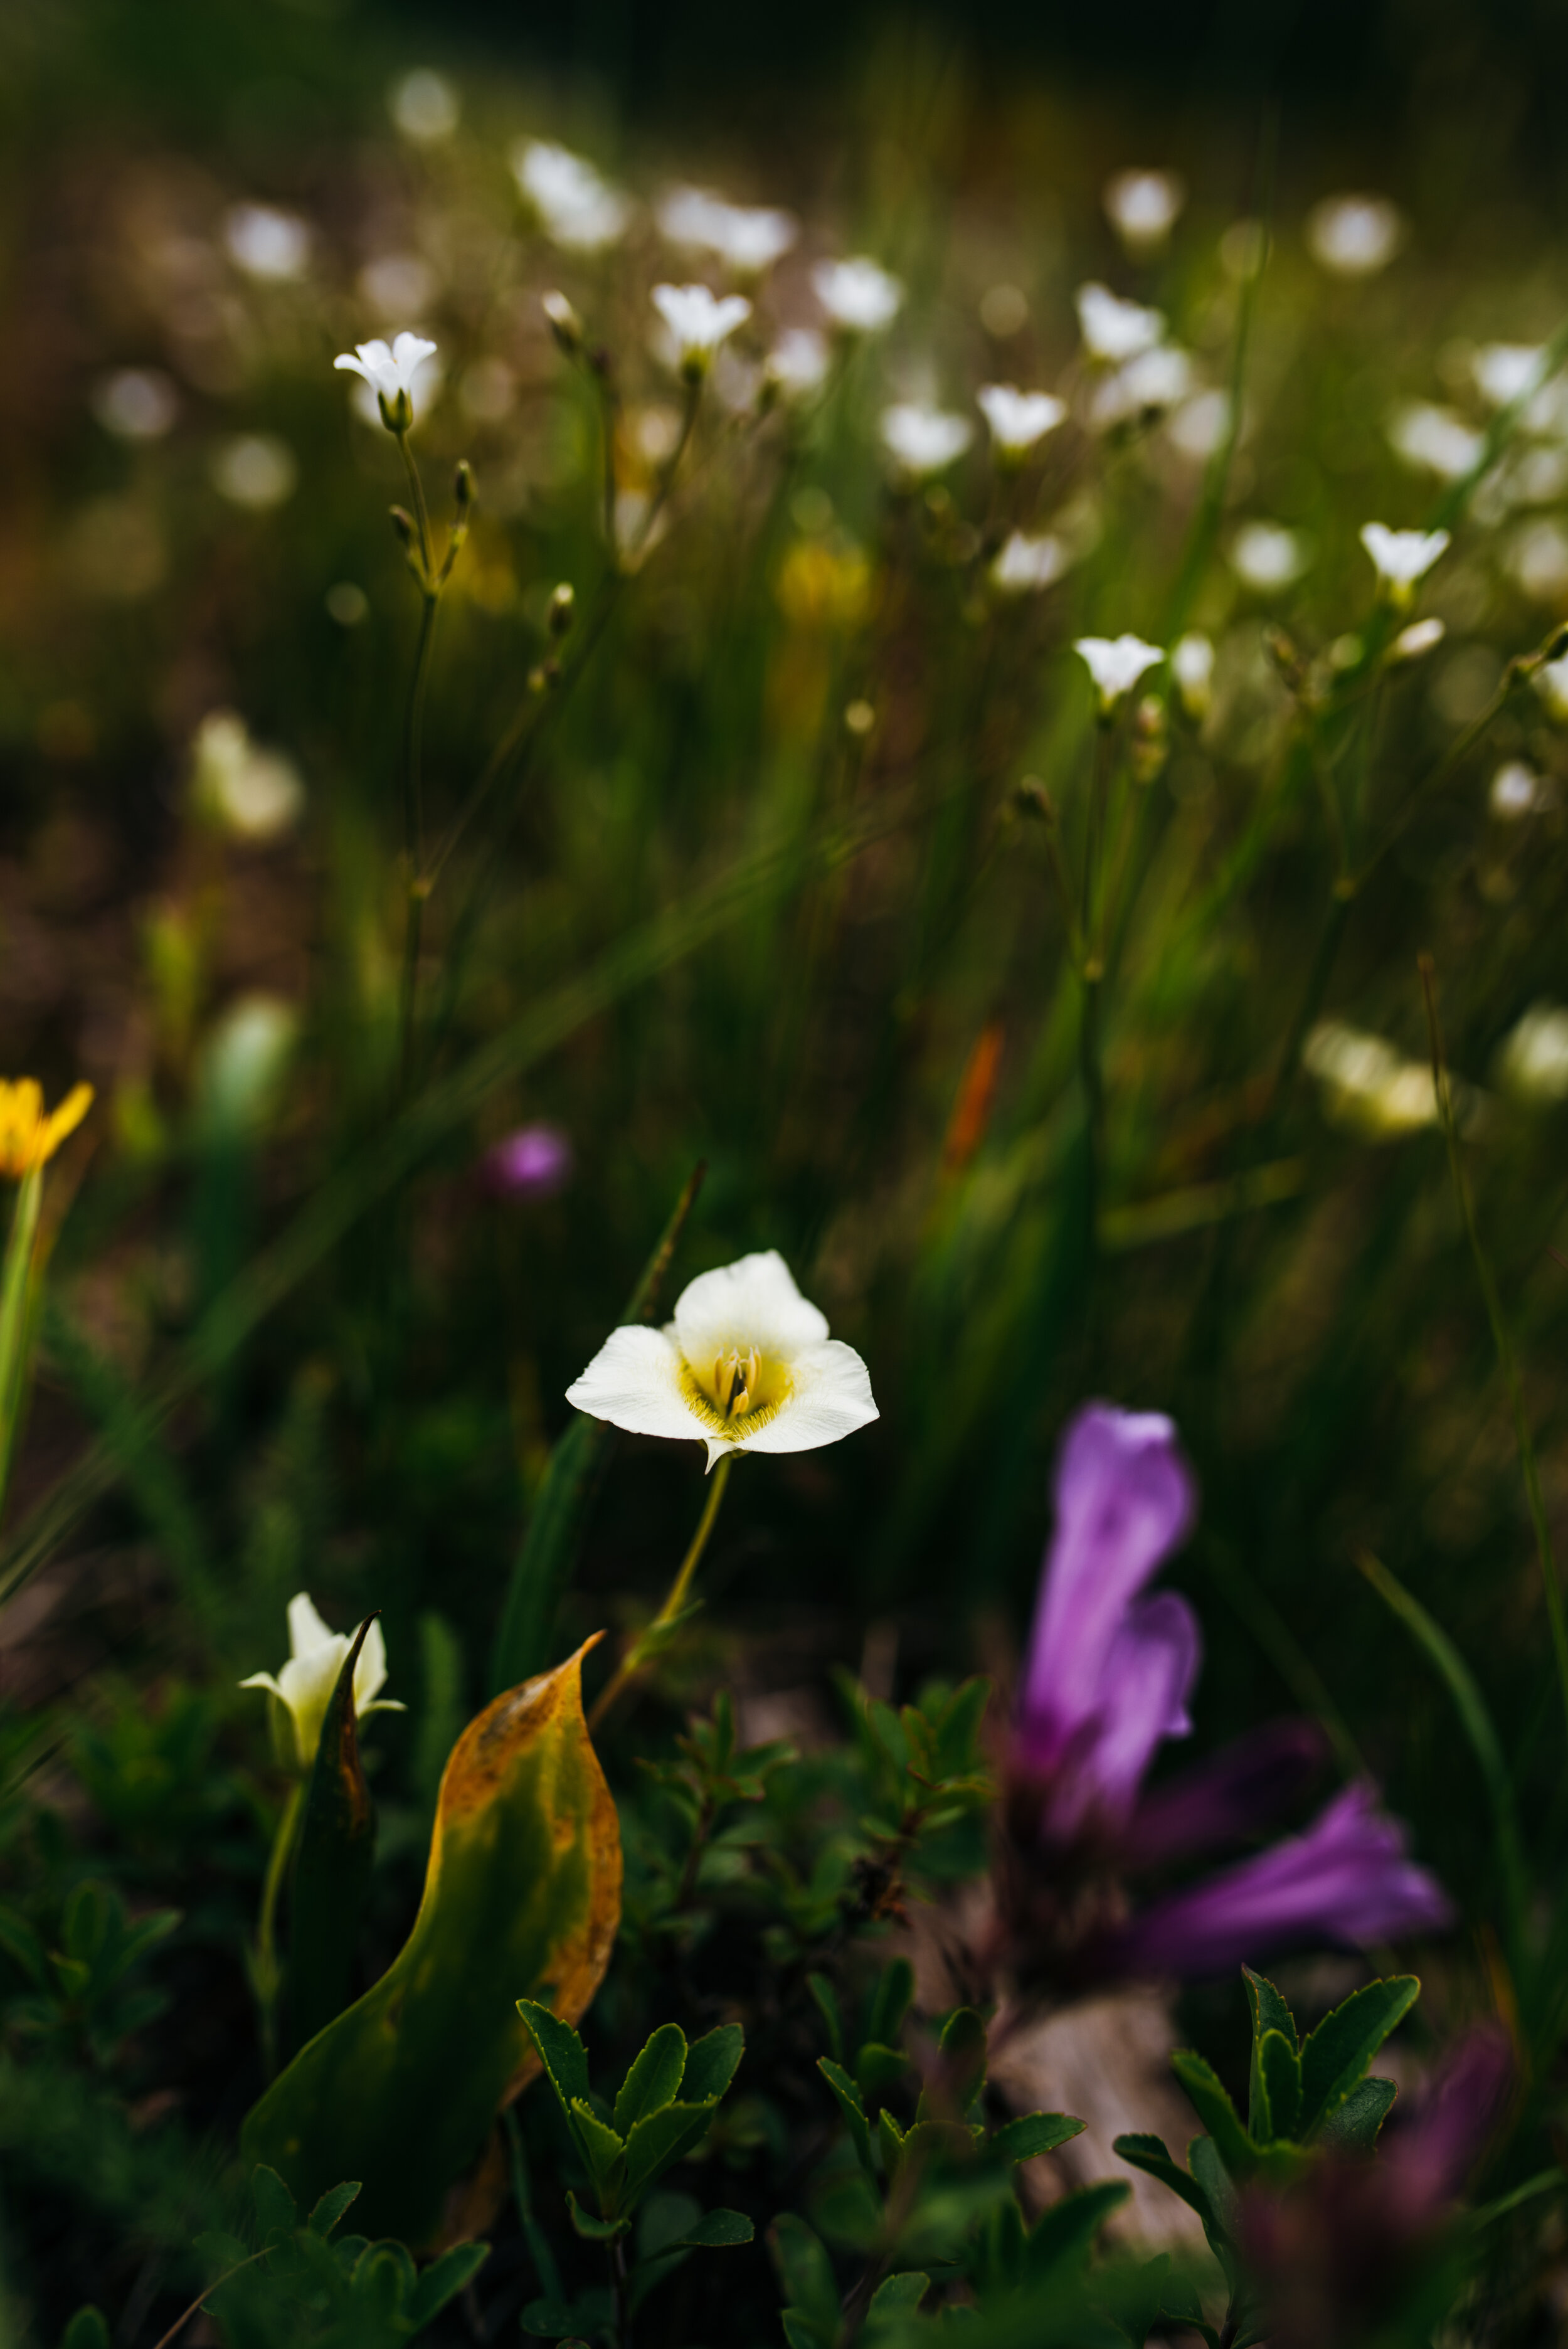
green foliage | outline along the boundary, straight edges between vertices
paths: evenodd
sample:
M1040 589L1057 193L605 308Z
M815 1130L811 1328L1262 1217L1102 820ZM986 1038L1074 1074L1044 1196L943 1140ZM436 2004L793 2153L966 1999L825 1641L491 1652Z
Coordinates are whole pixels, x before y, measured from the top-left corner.
M291 1892L288 1987L292 2044L302 2049L348 2004L358 1926L374 1854L377 1818L358 1752L353 1674L372 1619L366 1618L346 1655L325 1712L300 1820Z
M159 1989L133 1984L127 1977L175 1931L181 1921L178 1911L160 1911L132 1922L116 1888L90 1879L77 1884L63 1902L56 1932L44 1934L17 1911L0 1909L0 1949L28 1986L6 2001L7 2016L24 2032L46 2042L79 2046L99 2063L107 2063L122 2042L162 2013L168 1999Z

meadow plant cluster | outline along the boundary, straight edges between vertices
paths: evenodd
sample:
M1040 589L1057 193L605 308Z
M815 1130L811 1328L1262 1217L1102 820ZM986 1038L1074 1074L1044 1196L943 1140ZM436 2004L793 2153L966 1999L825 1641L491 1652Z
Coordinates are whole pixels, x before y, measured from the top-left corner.
M27 2349L375 2349L407 2340L913 2349L937 2331L983 2348L1544 2342L1568 2305L1563 2146L1568 1638L1556 1555L1563 1512L1568 863L1568 285L1546 246L1466 262L1387 194L1331 187L1267 130L1239 181L966 109L917 45L881 72L863 137L678 155L542 89L357 57L292 141L130 125L88 152L35 133L14 229L26 336L9 396L30 470L6 538L8 803L0 863L0 1172L13 1195L0 1285L0 2326Z

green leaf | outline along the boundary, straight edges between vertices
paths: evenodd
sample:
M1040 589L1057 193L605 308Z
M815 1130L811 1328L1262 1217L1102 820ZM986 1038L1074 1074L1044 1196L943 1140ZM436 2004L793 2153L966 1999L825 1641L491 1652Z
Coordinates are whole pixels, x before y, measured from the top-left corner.
M1113 2140L1113 2150L1129 2164L1159 2179L1191 2208L1203 2222L1206 2230L1212 2229L1215 2215L1202 2187L1173 2159L1161 2138L1150 2133L1123 2134Z
M590 2090L586 2049L575 2029L533 2000L520 1999L516 2004L543 2069L570 2124L572 2105L577 2100L587 2101Z
M787 2308L780 2313L780 2323L789 2349L830 2349L834 2335L818 2326L798 2310Z
M259 2163L253 2170L251 2184L259 2232L263 2242L277 2235L294 2233L298 2226L297 2204L282 2178L272 2168Z
M1188 2164L1192 2176L1205 2196L1212 2214L1209 2239L1217 2254L1228 2253L1233 2240L1238 2198L1235 2186L1212 2137L1205 2137L1193 2140L1188 2147Z
M356 2199L361 2189L358 2181L344 2181L330 2189L318 2199L311 2212L308 2223L310 2232L323 2239L329 2237L347 2209Z
M937 1722L939 1770L944 1779L951 1779L967 1775L975 1769L978 1733L992 1691L992 1683L985 1677L975 1677L965 1682L952 1696Z
M634 2127L626 2142L624 2181L619 2196L621 2207L630 2211L643 2192L701 2141L710 2125L714 2109L712 2102L696 2106L680 2101L649 2116Z
M922 2118L940 2111L944 2114L965 2115L985 2085L987 2064L986 2027L981 2016L972 2008L960 2007L952 2013L944 2026L939 2044L940 2064L934 2077L919 2100L917 2115Z
M736 2023L717 2027L691 2044L682 2084L684 2102L693 2105L716 2102L727 2091L744 2052L744 2030Z
M754 2240L755 2230L753 2221L744 2214L728 2209L717 2209L706 2214L678 2239L682 2248L729 2248L748 2244Z
M865 2034L866 2039L888 2048L896 2043L914 1997L915 1982L911 1962L902 1956L894 1958L882 1971L875 1989Z
M1302 2073L1301 2058L1295 2044L1275 2029L1270 2028L1253 2044L1253 2104L1260 2111L1260 2121L1253 2126L1249 2133L1262 2143L1294 2137L1301 2102Z
M464 1731L444 1775L423 1900L407 1943L383 1978L298 2054L249 2115L242 2142L248 2159L270 2162L302 2200L312 2200L346 2176L363 2179L362 2226L419 2244L434 2232L446 2190L479 2150L498 2112L535 2070L534 2041L516 2002L521 1992L574 2022L594 1992L612 1949L620 1909L621 1857L616 1809L587 1734L580 1698L582 1651L556 1671L498 1699Z
M768 2241L789 2309L799 2313L825 2342L830 2343L838 2332L841 2299L831 2263L822 2242L811 2228L796 2214L786 2212L777 2218L769 2230Z
M602 2205L612 2216L626 2168L627 2147L618 2134L599 2117L586 2098L575 2098L569 2110L569 2118L574 2138L588 2168Z
M887 2276L874 2292L867 2310L866 2319L868 2325L915 2315L930 2285L930 2275L918 2270Z
M624 2138L639 2119L671 2104L680 2089L687 2054L686 2037L678 2026L671 2022L655 2031L631 2065L615 2103L614 2118L616 2130Z
M830 1982L820 1972L811 1972L807 1977L807 1987L823 2020L828 2035L830 2055L841 2064L843 2052L841 2025L837 2001Z
M110 2336L108 2325L103 2314L96 2306L87 2305L76 2312L67 2323L61 2343L61 2349L110 2349Z
M566 2197L570 2220L575 2232L583 2240L606 2242L615 2240L630 2230L631 2221L628 2218L602 2219L585 2211L570 2188Z
M352 2281L356 2300L364 2302L367 2312L374 2311L374 2320L388 2329L404 2330L407 2308L417 2288L418 2279L414 2261L406 2245L398 2240L386 2240L370 2243L354 2268Z
M522 1682L545 1669L558 1605L574 1573L590 1513L614 1431L609 1423L580 1413L573 1418L552 1448L509 1581L491 1661L491 1687L496 1692ZM626 1325L651 1319L665 1274L706 1173L700 1163L687 1180L620 1319Z
M1243 1966L1242 1970L1246 1985L1254 2038L1272 2029L1280 2032L1294 2048L1297 2046L1299 2038L1294 2017L1285 2001L1271 1981Z
M858 2086L835 2061L825 2057L818 2060L818 2068L828 2084L841 2110L861 2162L867 2172L874 2175L867 2116Z
M1093 2185L1048 2207L1029 2232L1026 2248L1026 2273L1028 2283L1037 2287L1047 2281L1060 2281L1071 2267L1086 2261L1099 2230L1112 2210L1127 2201L1132 2192L1129 2184L1119 2180Z
M1306 2040L1302 2050L1303 2093L1298 2128L1303 2138L1310 2137L1363 2079L1378 2049L1417 2001L1421 1984L1415 1976L1398 1976L1370 1982L1326 2016Z
M1171 2066L1205 2125L1228 2171L1238 2179L1248 2177L1255 2166L1255 2149L1242 2125L1229 2095L1210 2064L1193 2051L1181 2049L1171 2057Z
M465 2242L450 2247L421 2272L407 2303L407 2315L411 2331L417 2333L432 2321L438 2312L473 2279L490 2254L490 2245L483 2242Z
M287 1977L291 2041L296 2050L307 2044L349 2002L358 1928L374 1856L377 1818L358 1753L353 1672L374 1617L366 1617L345 1658L325 1715L300 1824L290 1905L290 1938Z
M869 2099L875 2099L900 2081L908 2068L908 2059L902 2051L875 2041L868 2041L860 2050L855 2065L855 2080L861 2093Z
M905 2136L889 2108L884 2105L879 2112L877 2128L885 2173L890 2182L895 2180L903 2161Z
M1079 2119L1059 2113L1037 2112L1016 2117L990 2133L988 2146L1009 2161L1016 2163L1031 2159L1054 2149L1081 2133L1087 2125Z
M1362 2081L1319 2126L1318 2137L1321 2144L1339 2151L1369 2154L1375 2150L1379 2130L1398 2095L1395 2084L1386 2079L1370 2077Z

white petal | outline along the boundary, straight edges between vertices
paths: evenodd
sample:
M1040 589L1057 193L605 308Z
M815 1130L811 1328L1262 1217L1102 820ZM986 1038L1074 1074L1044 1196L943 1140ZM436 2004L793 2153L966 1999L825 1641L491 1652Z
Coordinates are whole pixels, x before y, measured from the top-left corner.
M382 1699L378 1698L363 1705L359 1704L356 1697L356 1714L362 1718L368 1714L388 1711L405 1713L408 1707L401 1701Z
M379 1619L372 1619L356 1666L354 1681L354 1695L356 1711L363 1711L385 1683L387 1677L387 1667L385 1643Z
M758 1349L764 1356L790 1364L802 1349L820 1344L828 1336L829 1323L818 1309L803 1299L780 1255L771 1250L747 1256L733 1264L699 1276L689 1284L676 1303L673 1327L682 1353L694 1366L706 1367L732 1346Z
M791 1365L792 1392L775 1416L751 1435L742 1437L742 1448L748 1452L783 1454L815 1448L838 1441L880 1417L872 1396L867 1366L855 1350L843 1341L826 1340L798 1353Z
M680 1381L681 1361L677 1348L664 1332L640 1324L615 1328L583 1374L567 1392L567 1399L577 1409L633 1433L685 1440L699 1440L706 1431L685 1400Z
M356 372L366 381L373 381L372 372L357 356L346 354L335 357L333 364L335 369L347 369Z
M263 1688L282 1700L283 1692L276 1678L273 1674L263 1671L258 1671L242 1680L237 1684L242 1688Z
M307 1593L302 1591L294 1596L288 1604L287 1616L292 1658L299 1659L334 1642L335 1636L323 1620Z

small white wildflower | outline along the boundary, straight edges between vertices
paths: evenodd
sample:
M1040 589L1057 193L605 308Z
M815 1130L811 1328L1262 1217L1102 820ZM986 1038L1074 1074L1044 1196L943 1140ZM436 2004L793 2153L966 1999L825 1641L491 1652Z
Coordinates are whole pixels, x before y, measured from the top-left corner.
M669 243L712 254L742 276L757 276L769 268L797 243L800 226L793 215L778 208L740 206L696 188L678 188L668 192L657 210L659 231Z
M817 264L810 275L816 298L832 323L845 332L870 334L886 329L902 305L904 292L900 281L866 256Z
M1534 812L1540 802L1541 789L1539 780L1533 771L1522 761L1507 761L1497 769L1491 780L1489 793L1489 806L1493 817L1506 823L1516 822Z
M1348 278L1363 278L1377 274L1392 261L1406 239L1406 222L1399 209L1386 198L1370 194L1346 194L1327 198L1315 204L1306 217L1305 234L1308 250L1319 265L1331 274Z
M1442 481L1457 480L1470 473L1485 452L1485 437L1469 427L1453 410L1429 402L1408 402L1396 410L1388 422L1387 436L1396 453L1413 468L1428 471Z
M224 241L232 260L247 274L260 281L288 282L302 278L308 265L312 238L310 224L296 215L275 207L251 202L232 207L224 218Z
M374 391L384 423L394 432L407 431L413 421L413 384L419 368L436 353L436 343L407 331L397 334L390 347L380 337L357 347L354 354L340 354L334 361L335 368L356 371Z
M1310 549L1303 534L1278 523L1255 519L1239 526L1228 550L1232 567L1245 585L1263 595L1291 586L1303 574L1310 563Z
M1169 440L1181 458L1194 464L1206 462L1222 447L1231 429L1233 407L1230 394L1221 389L1211 389L1197 394L1176 407L1164 427Z
M1404 1059L1388 1041L1340 1022L1328 1020L1316 1026L1307 1038L1303 1055L1305 1064L1325 1087L1326 1111L1333 1120L1353 1126L1371 1139L1391 1139L1437 1123L1437 1101L1430 1065Z
M566 1395L575 1408L632 1433L704 1442L709 1468L730 1451L779 1454L812 1449L839 1440L879 1417L864 1361L851 1347L830 1338L826 1317L801 1297L781 1257L770 1250L697 1277L676 1299L672 1321L660 1330L645 1325L618 1327Z
M999 457L1016 459L1025 455L1063 421L1068 412L1065 403L1047 391L1023 391L1011 385L991 384L981 387L975 396Z
M1529 1104L1551 1104L1568 1099L1568 1010L1545 1001L1531 1006L1503 1040L1497 1056L1496 1073L1506 1090Z
M283 753L260 747L253 741L242 719L231 709L211 711L200 723L192 744L191 798L196 809L240 839L260 843L278 838L298 822L305 802L304 788L296 767Z
M302 1771L312 1768L333 1691L353 1643L350 1636L330 1632L306 1593L299 1592L288 1603L287 1617L291 1654L277 1676L259 1671L240 1682L242 1688L264 1687L285 1706L292 1721L298 1764ZM379 1621L371 1622L354 1670L355 1711L361 1717L376 1711L405 1711L403 1704L377 1696L387 1679L386 1650Z
M245 434L230 439L220 445L211 460L211 476L215 488L229 502L256 512L265 512L287 501L297 486L298 462L287 444L272 434Z
M1534 672L1533 682L1551 716L1560 722L1568 722L1568 653L1557 659L1544 664Z
M1059 538L1050 533L1032 535L1016 530L1011 532L991 564L989 575L995 590L1007 596L1042 591L1060 578L1071 564L1071 553Z
M1083 344L1090 357L1108 365L1119 366L1152 349L1162 340L1166 324L1163 313L1119 297L1099 283L1088 283L1079 287L1075 296Z
M1173 345L1161 345L1143 352L1115 369L1097 386L1090 402L1088 419L1092 429L1105 431L1133 419L1152 417L1184 401L1194 387L1194 370L1189 354Z
M1187 198L1183 179L1172 171L1142 169L1124 171L1114 175L1106 184L1102 199L1108 218L1128 249L1135 254L1146 254L1165 243Z
M1373 563L1379 581L1393 603L1403 605L1410 601L1416 586L1442 555L1451 541L1448 531L1394 530L1378 522L1365 523L1359 534L1362 544Z
M1101 719L1110 718L1146 672L1165 659L1165 652L1130 633L1116 638L1085 637L1075 641L1074 648L1088 667L1096 690Z
M1556 605L1568 588L1568 535L1557 522L1546 519L1534 519L1518 529L1510 535L1504 553L1504 568L1523 593L1536 602Z
M918 481L944 471L966 450L973 438L973 429L966 417L914 403L898 403L884 410L880 422L883 443L901 471Z
M631 218L631 202L603 180L590 162L554 142L527 140L514 147L511 160L514 178L549 238L562 248L587 253L600 251L620 240Z
M1389 666L1404 665L1425 657L1442 641L1446 633L1445 624L1439 617L1429 616L1408 626L1397 636L1387 652L1387 659Z
M1193 724L1201 723L1209 711L1212 698L1212 679L1216 656L1214 645L1207 636L1191 631L1181 637L1171 651L1171 668L1183 712Z
M1471 364L1475 382L1483 398L1494 409L1501 409L1530 395L1538 388L1545 355L1541 347L1498 343L1482 347L1475 353Z
M175 388L170 378L156 370L121 369L100 380L92 396L93 412L102 428L119 439L135 441L160 439L170 429L178 414L179 401Z
M450 137L457 129L461 111L458 92L447 78L429 67L413 68L392 84L388 93L388 109L396 128L404 136L419 144L434 143Z
M752 305L739 294L718 298L704 285L657 285L652 290L651 299L671 337L680 371L694 380L707 372L719 346L751 316Z
M825 383L831 357L826 338L814 329L796 327L785 330L767 359L765 373L767 379L787 403L809 399Z

